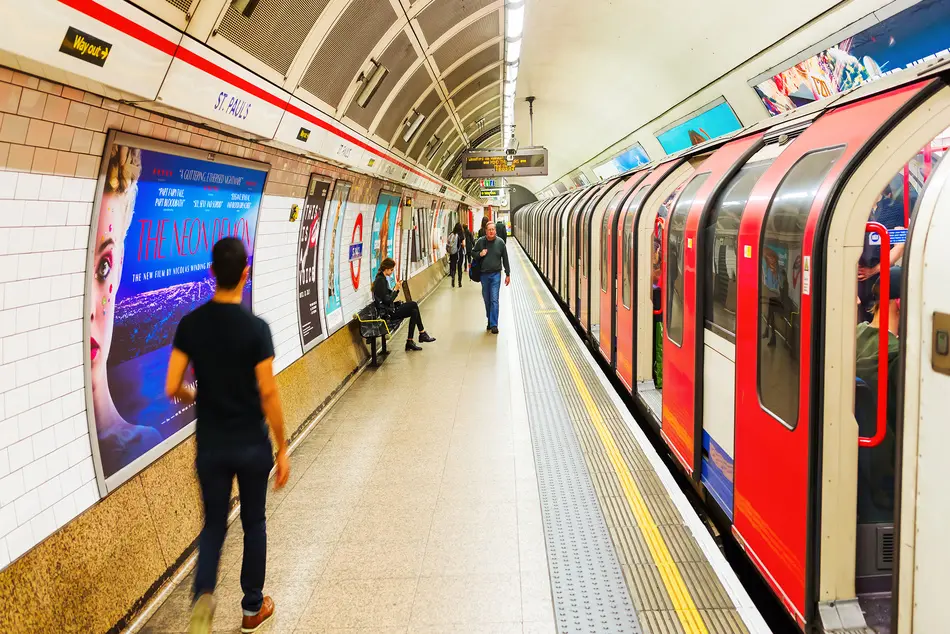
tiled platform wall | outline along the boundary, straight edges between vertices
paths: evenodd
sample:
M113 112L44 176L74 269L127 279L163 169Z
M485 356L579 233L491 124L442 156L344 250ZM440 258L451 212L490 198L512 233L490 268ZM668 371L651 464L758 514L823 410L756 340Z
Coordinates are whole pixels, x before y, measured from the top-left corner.
M365 360L365 349L346 328L304 356L299 342L295 278L295 264L298 224L289 222L290 205L302 205L311 172L352 183L349 215L364 214L364 241L369 239L373 209L383 182L275 149L227 136L77 90L0 68L0 600L15 610L0 611L0 631L105 632L128 615L192 545L200 525L200 505L193 473L193 441L182 443L101 502L95 479L84 397L82 322L86 251L96 180L107 131L115 129L271 164L255 247L254 310L272 325L277 355L278 380L287 411L290 434ZM360 292L350 290L351 306L368 287L369 253L365 249ZM306 378L320 372L319 387ZM311 387L307 393L300 392L301 382Z

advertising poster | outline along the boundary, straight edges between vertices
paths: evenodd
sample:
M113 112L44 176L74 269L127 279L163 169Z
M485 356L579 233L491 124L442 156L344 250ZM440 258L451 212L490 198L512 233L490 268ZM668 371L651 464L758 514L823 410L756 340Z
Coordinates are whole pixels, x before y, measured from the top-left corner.
M314 347L323 333L321 318L320 295L317 280L318 271L317 266L320 249L320 236L322 225L322 218L330 186L330 182L315 174L310 177L304 207L301 214L298 235L297 279L298 309L302 350L306 352Z
M912 6L757 84L755 89L770 115L774 116L875 80L883 76L928 61L950 48L950 3L946 0L922 0Z
M592 169L600 180L605 180L639 166L649 163L649 158L641 144L636 143L625 151L608 161Z
M380 193L375 210L371 240L371 261L370 280L375 279L380 262L387 257L395 259L395 240L396 228L399 218L401 196L384 191Z
M340 269L344 260L348 255L343 253L343 223L351 187L349 183L337 181L334 187L332 198L327 208L325 233L329 237L326 244L324 258L325 262L324 269L326 278L324 282L325 294L324 300L326 319L327 335L333 333L343 325L344 321L341 298Z
M667 154L671 154L740 129L742 126L732 109L722 98L713 102L685 120L656 134L657 139Z
M104 159L90 235L85 298L86 306L87 412L98 443L93 447L104 490L111 491L191 433L195 416L194 407L174 403L165 396L165 379L174 335L181 317L212 298L215 286L210 270L213 245L219 240L233 235L244 243L251 266L260 205L268 166L120 133L110 137ZM244 304L250 309L251 278L245 287ZM194 383L191 370L185 380Z
M357 215L351 237L349 248L349 263L352 287L354 291L358 290L360 286L361 271L363 254L363 213Z

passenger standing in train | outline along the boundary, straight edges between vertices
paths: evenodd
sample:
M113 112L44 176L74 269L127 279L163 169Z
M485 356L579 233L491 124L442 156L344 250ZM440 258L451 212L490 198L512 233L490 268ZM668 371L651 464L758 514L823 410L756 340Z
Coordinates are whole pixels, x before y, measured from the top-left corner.
M211 631L216 583L222 545L226 535L233 480L236 476L240 495L244 545L241 577L243 618L241 631L255 631L275 613L274 601L263 593L267 550L265 506L268 478L275 461L268 426L277 443L275 488L282 488L290 478L283 414L273 371L274 348L269 325L241 305L249 272L248 257L242 240L228 236L213 246L211 270L217 285L213 299L181 319L175 335L166 380L166 395L182 403L196 403L197 473L204 506L204 525L200 535L198 561L194 584L194 605L189 634L205 634ZM199 390L184 383L187 366L192 365Z
M452 287L456 287L456 277L458 277L458 287L462 286L463 271L465 267L465 235L462 229L461 223L457 223L448 237L446 246L450 262L450 275L452 282Z
M510 285L510 267L506 245L497 235L495 225L485 222L486 236L476 241L475 250L480 261L482 293L485 305L487 320L487 329L494 334L498 334L499 299L502 267L505 271L505 286Z
M859 322L868 322L872 317L871 307L874 302L872 289L879 278L880 270L880 247L875 238L876 234L868 233L865 237L865 246L859 260L858 273ZM917 198L917 191L904 192L902 179L899 174L881 193L869 217L869 222L876 222L883 225L889 232L904 227L904 195L909 196L908 204L912 210ZM894 266L900 263L904 249L904 243L891 246L889 265Z
M893 488L896 447L895 443L898 393L900 389L899 372L900 345L897 335L900 322L899 302L902 286L902 268L893 266L889 271L889 299L886 306L881 306L879 281L872 286L871 318L870 323L858 323L856 338L856 378L869 389L856 391L855 412L862 436L872 436L876 427L876 421L880 343L879 339L881 310L888 310L888 336L887 359L888 371L886 424L887 428L884 440L881 444L868 450L869 457L861 463L862 491L869 494L862 497L858 505L864 521L889 521L893 519Z

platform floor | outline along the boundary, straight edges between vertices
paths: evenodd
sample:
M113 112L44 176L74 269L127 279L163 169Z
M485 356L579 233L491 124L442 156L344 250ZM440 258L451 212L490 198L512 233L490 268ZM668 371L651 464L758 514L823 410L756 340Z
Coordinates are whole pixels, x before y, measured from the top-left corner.
M516 633L594 632L711 633L768 631L656 454L611 391L515 241L510 240L513 286L502 289L500 335L487 334L479 286L468 282L454 290L446 279L422 306L424 322L438 341L413 354L402 351L406 331L397 333L381 368L367 370L292 453L290 485L269 497L267 592L278 607L272 623L260 631L287 633L401 632ZM231 525L222 561L215 632L239 632L241 532L239 521ZM141 630L150 634L186 632L190 610L190 576L183 581Z

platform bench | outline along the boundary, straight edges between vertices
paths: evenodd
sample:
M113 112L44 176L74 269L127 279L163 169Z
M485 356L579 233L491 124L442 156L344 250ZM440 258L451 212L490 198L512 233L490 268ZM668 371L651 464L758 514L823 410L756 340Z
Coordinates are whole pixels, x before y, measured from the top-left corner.
M361 337L370 345L372 366L376 367L380 365L377 354L377 341L381 342L381 349L380 354L384 356L388 354L387 345L387 340L399 327L403 320L399 319L387 320L380 318L378 310L375 304L370 304L362 309L354 317L359 324Z

